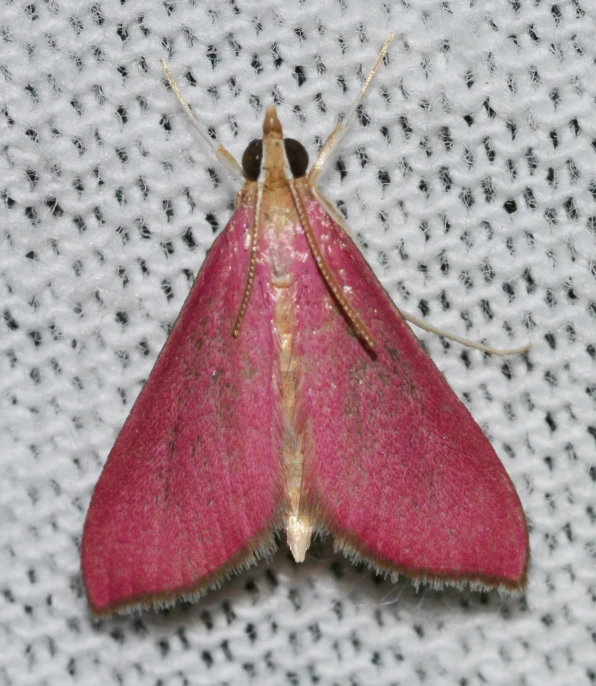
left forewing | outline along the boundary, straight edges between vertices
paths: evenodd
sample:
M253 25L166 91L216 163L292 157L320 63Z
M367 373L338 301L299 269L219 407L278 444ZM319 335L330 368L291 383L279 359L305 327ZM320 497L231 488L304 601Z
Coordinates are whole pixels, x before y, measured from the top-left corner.
M82 544L82 570L91 609L99 615L140 605L165 604L200 593L235 569L254 561L257 555L272 551L274 530L282 524L283 496L276 373L274 362L276 353L270 325L271 303L257 282L240 338L231 336L248 270L248 253L245 237L252 220L252 205L243 203L212 247L158 360L117 439L94 492L85 525Z

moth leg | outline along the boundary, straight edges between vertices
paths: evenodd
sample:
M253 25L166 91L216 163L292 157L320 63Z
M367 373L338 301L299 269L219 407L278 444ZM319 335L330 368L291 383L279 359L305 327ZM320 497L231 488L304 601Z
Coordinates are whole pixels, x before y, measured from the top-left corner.
M160 61L169 84L191 124L213 151L218 160L236 177L242 180L244 179L244 174L241 167L236 160L228 150L213 140L205 127L196 117L182 95L180 90L172 75L167 62L164 58Z
M518 348L510 349L500 349L496 348L472 341L472 340L449 333L435 327L429 324L415 316L400 309L400 311L405 320L419 327L426 331L440 336L461 344L467 347L477 349L481 351L500 356L504 356L518 354L528 351L532 346L531 342Z
M326 163L333 154L343 138L358 107L362 101L370 84L387 52L390 44L394 37L394 33L391 33L383 45L375 63L372 69L364 83L358 95L342 121L339 122L327 139L321 149L317 158L308 175L308 182L315 185L321 174Z
M316 186L312 186L311 190L315 196L331 217L344 231L353 241L355 240L353 233L346 220L338 209Z

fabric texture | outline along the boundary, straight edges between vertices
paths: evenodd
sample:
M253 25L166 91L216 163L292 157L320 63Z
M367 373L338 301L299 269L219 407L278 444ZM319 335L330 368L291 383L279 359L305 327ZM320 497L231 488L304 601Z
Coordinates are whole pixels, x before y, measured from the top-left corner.
M229 1L55 0L28 3L4 0L0 6L0 286L2 314L0 340L0 624L2 631L0 684L351 684L593 684L596 680L594 633L596 622L596 454L596 106L594 9L588 1L370 2L351 0ZM320 188L344 214L363 253L397 305L448 331L500 347L534 344L527 354L498 359L419 332L424 345L492 442L518 490L529 523L532 554L527 593L521 599L454 589L415 588L406 578L392 583L334 553L330 541L315 544L302 565L293 564L284 543L273 560L244 572L192 605L92 622L81 583L79 549L85 513L102 465L162 345L210 245L230 217L236 185L194 132L164 80L158 58L166 56L187 100L211 132L238 160L249 141L260 135L265 105L275 102L286 134L303 142L311 157L349 107L389 32L397 35L352 128L321 179Z

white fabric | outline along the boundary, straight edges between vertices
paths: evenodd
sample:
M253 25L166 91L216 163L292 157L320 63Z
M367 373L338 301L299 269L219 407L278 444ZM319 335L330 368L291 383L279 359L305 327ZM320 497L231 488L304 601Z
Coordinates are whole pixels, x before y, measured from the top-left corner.
M0 17L0 178L1 372L0 684L342 684L593 684L596 679L595 479L596 397L596 110L594 8L588 0L568 2L367 2L351 0L165 2L70 0L25 3L3 0ZM264 105L275 99L286 134L301 140L314 160L318 145L349 106L389 31L398 34L363 107L369 125L357 121L340 148L346 175L342 181L334 160L320 182L325 194L343 207L363 252L397 304L452 332L508 348L532 341L530 354L502 360L421 334L428 351L489 436L516 484L531 527L532 561L527 595L520 600L451 589L440 592L380 580L319 545L300 567L289 561L287 549L189 607L91 623L79 573L79 539L92 490L114 439L150 370L210 244L229 217L236 186L196 137L164 81L158 59L166 55L188 101L236 158L260 131Z

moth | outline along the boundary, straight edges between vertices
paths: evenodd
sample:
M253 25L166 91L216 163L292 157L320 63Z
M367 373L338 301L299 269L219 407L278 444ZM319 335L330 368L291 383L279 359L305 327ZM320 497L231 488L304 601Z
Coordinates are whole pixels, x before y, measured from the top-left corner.
M262 138L248 144L240 164L211 138L192 113L164 62L166 76L186 113L223 164L243 181L233 216L211 248L153 370L112 448L92 497L82 538L82 573L91 610L97 616L140 606L165 606L179 599L194 599L236 572L275 552L278 533L284 530L295 561L303 561L313 535L333 534L336 549L394 579L400 574L433 585L451 584L518 592L526 586L529 550L525 518L516 490L490 443L425 352L344 228L343 218L315 187L319 175L337 146L388 49L390 35L350 111L324 144L310 172L305 147L285 136L274 105L266 108Z

